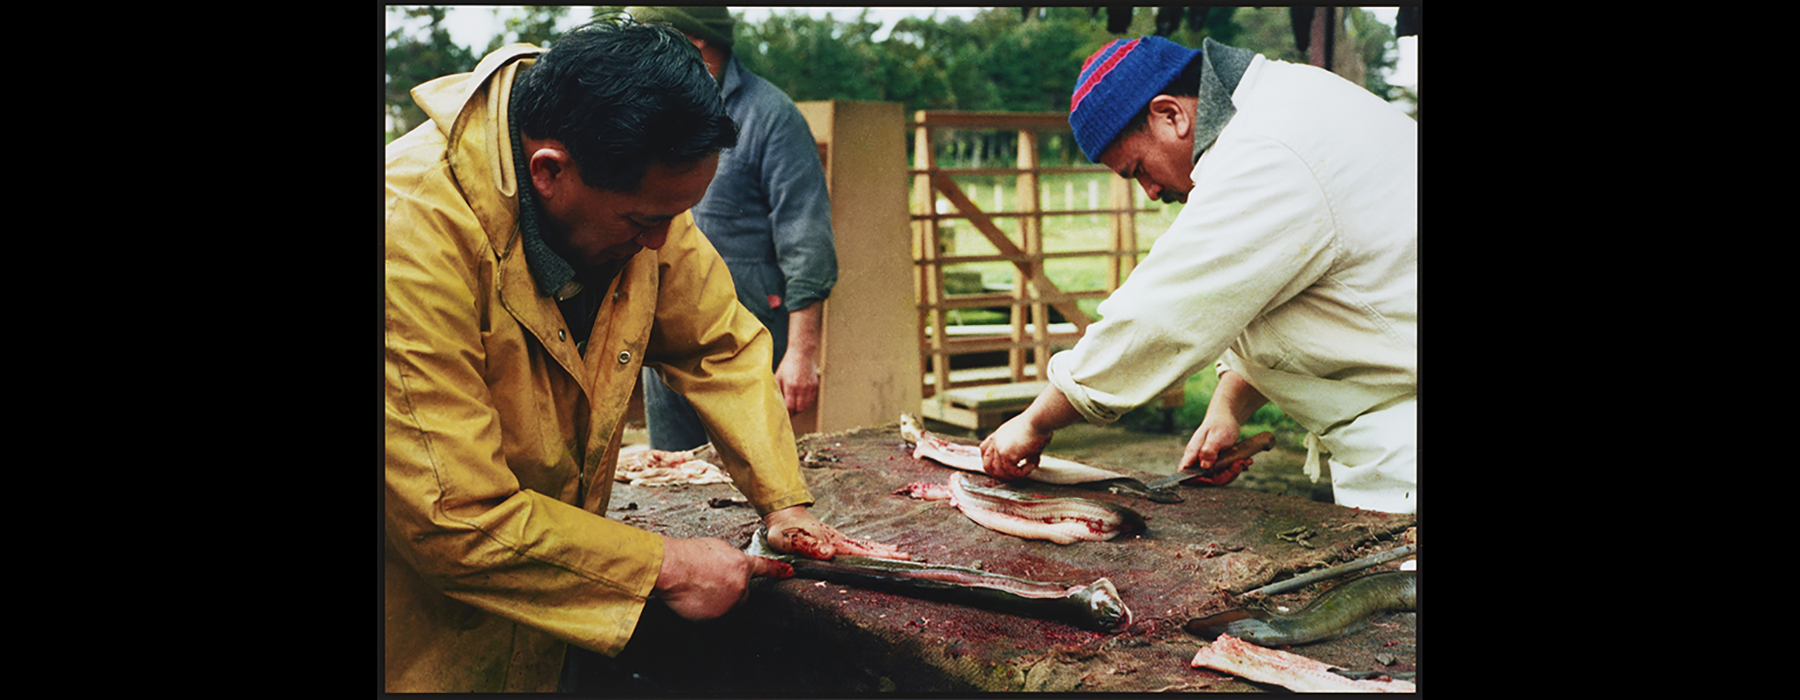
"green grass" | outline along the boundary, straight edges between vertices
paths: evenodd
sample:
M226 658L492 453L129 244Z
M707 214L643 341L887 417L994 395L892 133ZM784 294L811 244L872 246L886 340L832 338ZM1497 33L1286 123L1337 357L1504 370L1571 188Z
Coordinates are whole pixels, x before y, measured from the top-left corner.
M1183 406L1173 409L1173 428L1176 434L1191 434L1204 419L1207 407L1217 386L1216 372L1209 365L1184 382L1185 400ZM1247 436L1266 431L1275 433L1278 444L1295 448L1301 447L1306 431L1271 402L1261 407L1240 426L1240 434ZM1138 408L1121 417L1119 425L1139 432L1157 432L1162 430L1164 409L1152 405Z

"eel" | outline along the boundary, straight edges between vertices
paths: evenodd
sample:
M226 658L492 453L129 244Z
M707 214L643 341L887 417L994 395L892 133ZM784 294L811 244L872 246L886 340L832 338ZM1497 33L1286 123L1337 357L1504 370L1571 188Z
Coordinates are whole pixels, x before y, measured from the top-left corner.
M953 474L947 485L927 482L915 482L895 492L924 500L946 500L976 523L993 530L1022 538L1046 540L1065 545L1080 541L1106 541L1124 534L1140 534L1148 530L1144 517L1130 508L1081 498L1040 498L1009 491L975 486L962 474Z
M1127 494L1162 503L1179 503L1184 499L1170 491L1152 489L1139 480L1120 473L1050 456L1039 456L1039 466L1025 477L1034 481L1059 485L1098 486L1114 492ZM949 442L920 428L912 415L903 413L900 422L902 437L916 445L912 456L964 471L986 474L979 446Z
M1417 582L1415 571L1392 571L1372 574L1349 580L1322 593L1297 613L1280 613L1259 605L1228 611L1190 620L1183 626L1188 633L1205 638L1227 634L1255 644L1270 646L1297 645L1334 638L1350 630L1376 613L1416 610Z
M1255 682L1278 685L1298 692L1417 692L1417 685L1403 680L1354 680L1333 672L1331 666L1300 655L1255 645L1226 634L1198 652L1189 664L1193 667L1205 667L1230 673Z
M1094 631L1111 632L1129 625L1134 618L1112 582L1105 576L1087 585L1065 586L990 573L970 568L840 554L829 560L818 560L774 551L767 543L765 530L759 528L744 551L751 555L775 559L791 566L795 576L886 590L902 595L953 602L1040 618L1063 620Z

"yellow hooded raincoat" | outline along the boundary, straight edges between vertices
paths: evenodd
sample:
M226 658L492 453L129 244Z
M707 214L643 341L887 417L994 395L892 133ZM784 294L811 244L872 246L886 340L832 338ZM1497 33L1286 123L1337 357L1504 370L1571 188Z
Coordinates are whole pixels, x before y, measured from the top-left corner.
M515 44L485 57L475 71L422 84L412 94L432 120L390 144L386 151L385 232L385 419L384 656L387 691L554 691L567 642L614 656L625 646L659 572L663 551L659 535L604 518L630 394L643 365L655 367L708 421L723 466L761 514L812 501L799 474L791 425L769 367L771 343L766 330L738 304L728 269L686 213L676 219L663 249L642 251L610 282L584 354L578 350L554 301L538 292L520 247L517 191L505 108L514 78L542 50Z

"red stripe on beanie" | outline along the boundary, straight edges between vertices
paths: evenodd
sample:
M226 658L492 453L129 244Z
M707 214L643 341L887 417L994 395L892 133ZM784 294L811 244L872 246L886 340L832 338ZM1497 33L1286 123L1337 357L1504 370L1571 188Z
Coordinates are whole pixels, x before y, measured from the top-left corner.
M1086 79L1072 97L1070 111L1075 111L1082 100L1088 93L1095 86L1140 43L1141 38L1131 40L1120 47ZM1084 65L1083 71L1088 67Z

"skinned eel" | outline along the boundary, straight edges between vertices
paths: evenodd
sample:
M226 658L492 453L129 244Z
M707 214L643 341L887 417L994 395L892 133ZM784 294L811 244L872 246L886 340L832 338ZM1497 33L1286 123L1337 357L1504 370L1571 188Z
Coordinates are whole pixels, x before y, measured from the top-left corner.
M1189 620L1183 628L1193 635L1209 638L1220 635L1229 635L1262 646L1298 645L1338 637L1376 613L1416 610L1417 583L1415 571L1393 571L1367 575L1347 581L1321 594L1298 613L1280 613L1259 605Z
M1060 485L1101 486L1112 491L1163 503L1179 503L1183 499L1172 491L1152 489L1139 480L1120 473L1050 456L1040 456L1038 466L1024 478L1035 481ZM978 446L950 442L921 429L912 415L903 413L900 422L901 436L915 445L913 456L964 471L985 474L981 452Z
M970 568L840 554L829 560L819 560L778 552L768 545L765 530L758 530L745 550L750 555L775 559L791 566L795 576L886 590L903 595L940 600L1042 618L1063 620L1091 630L1109 632L1128 626L1134 618L1108 577L1103 577L1087 585L1066 586L989 573Z
M916 482L894 492L923 500L946 500L976 523L993 530L1022 538L1046 540L1065 545L1080 541L1106 541L1125 534L1139 534L1148 530L1144 517L1130 508L1081 498L1038 498L999 489L979 487L968 482L966 475L953 474L948 484Z

